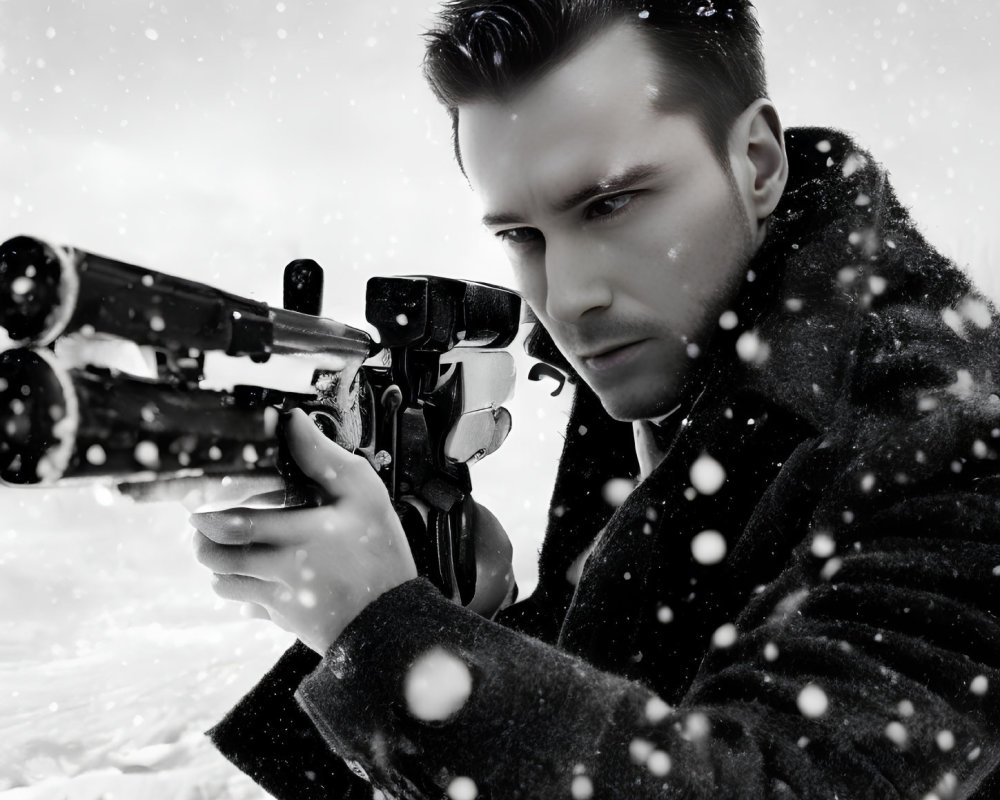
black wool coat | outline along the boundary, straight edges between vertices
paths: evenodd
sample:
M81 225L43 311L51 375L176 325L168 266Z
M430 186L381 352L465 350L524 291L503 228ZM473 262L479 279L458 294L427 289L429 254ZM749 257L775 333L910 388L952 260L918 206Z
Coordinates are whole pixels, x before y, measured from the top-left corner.
M610 420L587 388L577 386L534 595L489 622L445 601L428 583L417 579L384 595L362 612L322 660L298 644L210 734L221 751L279 798L371 797L368 779L390 797L456 797L473 786L481 798L988 798L1000 753L1000 327L990 303L917 233L879 166L844 135L828 130L798 129L786 134L791 166L789 186L731 309L735 312L691 370L681 419L658 432L667 457L616 510L605 504L603 485L637 470L631 426ZM430 719L406 700L412 668L431 652L449 664L459 700L446 719ZM707 456L726 472L721 488L705 486L691 467ZM707 538L726 547L707 559L697 546ZM578 580L572 566L589 552Z

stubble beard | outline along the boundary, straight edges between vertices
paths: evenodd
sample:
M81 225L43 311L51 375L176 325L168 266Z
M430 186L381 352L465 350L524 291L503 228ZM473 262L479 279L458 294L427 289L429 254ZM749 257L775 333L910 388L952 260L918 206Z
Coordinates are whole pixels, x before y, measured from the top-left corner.
M721 316L737 297L756 249L746 208L742 202L739 188L730 165L723 166L729 188L729 217L724 224L736 226L743 234L731 258L725 281L706 301L698 326L694 331L683 334L671 331L666 335L676 343L674 364L666 365L663 372L653 372L648 377L649 381L660 381L662 385L645 387L632 398L603 397L598 389L592 386L606 412L614 419L624 421L658 418L672 410L705 381L708 364L704 359L711 358ZM666 261L663 267L666 273Z

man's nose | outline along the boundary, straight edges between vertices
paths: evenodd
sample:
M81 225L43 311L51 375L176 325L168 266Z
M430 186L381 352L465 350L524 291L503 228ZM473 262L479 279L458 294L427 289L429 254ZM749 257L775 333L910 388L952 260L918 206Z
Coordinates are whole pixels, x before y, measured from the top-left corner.
M610 306L613 296L605 253L601 248L588 247L582 242L561 243L548 241L545 252L546 288L546 312L551 319L565 323L574 323L589 311Z

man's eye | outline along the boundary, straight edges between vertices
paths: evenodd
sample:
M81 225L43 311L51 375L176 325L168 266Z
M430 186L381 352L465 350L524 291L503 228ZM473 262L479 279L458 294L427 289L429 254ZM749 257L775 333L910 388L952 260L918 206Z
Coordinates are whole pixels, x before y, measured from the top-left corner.
M523 245L537 242L541 240L541 233L537 229L524 227L498 231L496 235L502 242L515 245Z
M587 216L591 218L607 217L618 212L632 201L634 194L630 193L627 193L601 199L590 205L587 209Z

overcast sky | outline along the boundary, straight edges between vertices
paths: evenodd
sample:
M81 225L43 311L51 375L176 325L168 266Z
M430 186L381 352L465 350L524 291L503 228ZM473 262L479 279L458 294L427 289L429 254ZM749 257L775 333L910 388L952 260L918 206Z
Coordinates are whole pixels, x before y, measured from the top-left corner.
M421 36L434 4L288 0L274 1L0 0L0 217L4 234L33 233L165 270L212 280L275 302L280 294L280 268L293 257L312 256L335 272L341 290L327 292L327 311L361 323L362 282L369 274L420 271L504 280L508 274L499 253L477 226L477 205L451 161L447 122L421 80ZM1000 183L995 96L1000 25L992 0L763 0L759 4L771 77L771 92L787 124L834 125L854 133L889 166L901 195L936 244L980 272L992 293L998 288L984 262L997 251L995 187Z

